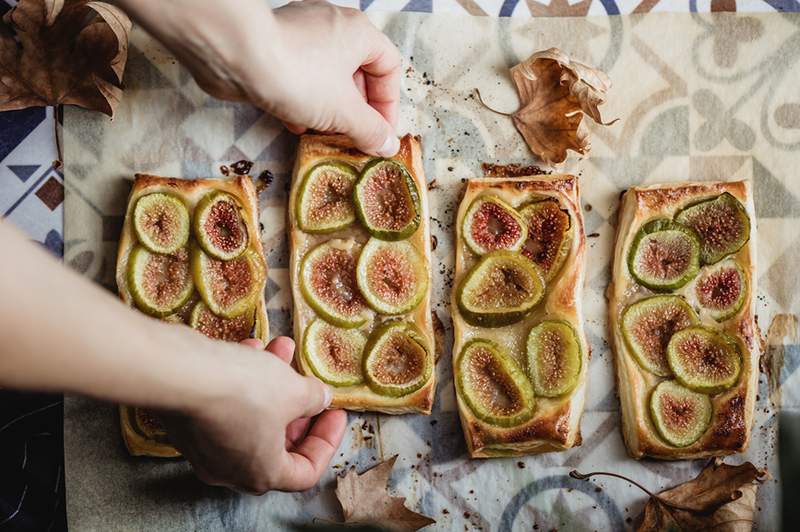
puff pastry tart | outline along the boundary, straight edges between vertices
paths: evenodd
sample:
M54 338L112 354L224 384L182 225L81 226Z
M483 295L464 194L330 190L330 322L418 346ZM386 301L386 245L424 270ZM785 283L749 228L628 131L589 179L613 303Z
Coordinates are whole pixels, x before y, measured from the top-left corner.
M511 456L565 450L581 443L579 424L584 405L589 348L582 326L581 293L584 281L585 237L580 207L578 179L569 175L470 179L457 214L455 280L451 307L454 329L453 363L459 413L471 457Z
M188 180L137 174L130 195L119 244L116 272L118 292L124 302L149 315L171 322L188 325L209 337L225 341L238 341L252 336L267 342L268 326L264 289L266 277L266 263L259 237L258 206L256 192L250 176L240 176L224 179L204 179ZM143 409L120 406L121 428L125 444L130 454L165 457L180 456L169 443L167 435L154 416Z
M656 185L628 190L622 198L614 255L613 278L608 290L610 331L613 345L625 443L633 458L685 459L724 455L743 451L748 445L753 418L758 379L759 343L755 337L754 312L754 257L755 215L749 182L707 182L703 183Z
M298 346L297 368L305 374L314 375L334 387L333 406L354 410L366 410L397 414L412 412L430 414L434 396L434 341L431 318L429 209L419 137L403 136L399 153L391 159L375 159L360 152L343 136L303 135L299 143L289 199L290 278L294 303L294 333Z

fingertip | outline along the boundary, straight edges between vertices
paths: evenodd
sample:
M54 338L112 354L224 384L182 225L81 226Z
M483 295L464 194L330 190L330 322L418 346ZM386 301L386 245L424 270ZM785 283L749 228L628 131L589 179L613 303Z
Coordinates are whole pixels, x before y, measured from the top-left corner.
M248 338L241 341L240 344L248 346L259 350L263 350L265 348L265 344L260 339L252 338Z
M290 363L293 357L296 345L293 339L285 336L273 338L266 347L266 350L273 354L285 362Z
M392 131L387 137L384 142L382 146L378 150L377 155L387 158L392 157L397 154L400 148L400 144L399 140L395 134Z
M296 124L289 122L283 122L283 123L287 130L296 135L300 135L306 132L307 128L301 125Z

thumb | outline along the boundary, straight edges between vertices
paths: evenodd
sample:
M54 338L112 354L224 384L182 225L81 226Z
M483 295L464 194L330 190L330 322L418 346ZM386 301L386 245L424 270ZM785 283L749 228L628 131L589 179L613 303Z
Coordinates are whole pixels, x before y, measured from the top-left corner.
M360 95L354 87L348 99L348 103L340 108L334 130L350 137L357 148L366 153L383 157L390 157L395 155L400 147L399 140L393 128L385 118Z
M299 396L294 403L294 418L315 416L327 408L331 403L333 396L331 388L320 380L315 377L307 376L299 376L297 392Z

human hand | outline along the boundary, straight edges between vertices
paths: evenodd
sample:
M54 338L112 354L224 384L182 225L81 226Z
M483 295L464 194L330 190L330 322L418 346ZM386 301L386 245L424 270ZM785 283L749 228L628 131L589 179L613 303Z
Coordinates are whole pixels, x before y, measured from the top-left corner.
M234 377L231 386L223 396L212 399L206 398L186 414L165 414L161 416L171 440L191 463L198 477L208 484L219 485L257 494L272 490L300 491L316 485L339 445L346 425L346 413L342 410L322 410L329 405L332 396L329 388L316 378L299 376L290 366L295 344L289 337L279 337L272 340L266 348L267 353L261 352L263 345L259 340L250 339L242 342L259 350L226 360L226 366Z
M272 11L264 0L240 0L234 4L212 0L119 0L120 5L173 53L192 74L199 85L213 96L226 100L249 101L283 121L292 132L301 133L308 129L347 134L361 151L386 157L394 155L400 147L394 128L397 120L401 58L399 52L386 36L374 27L363 13L354 9L338 7L321 0L294 2Z

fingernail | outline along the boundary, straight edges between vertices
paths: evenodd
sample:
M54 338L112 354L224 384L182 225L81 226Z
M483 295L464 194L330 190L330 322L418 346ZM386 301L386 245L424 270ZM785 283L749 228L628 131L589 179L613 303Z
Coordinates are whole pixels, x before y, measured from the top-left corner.
M398 139L392 132L386 139L382 146L378 151L378 155L382 157L392 157L399 151L400 147L400 143Z
M331 386L325 385L324 388L324 408L326 408L331 404L333 397L332 391L330 387Z

